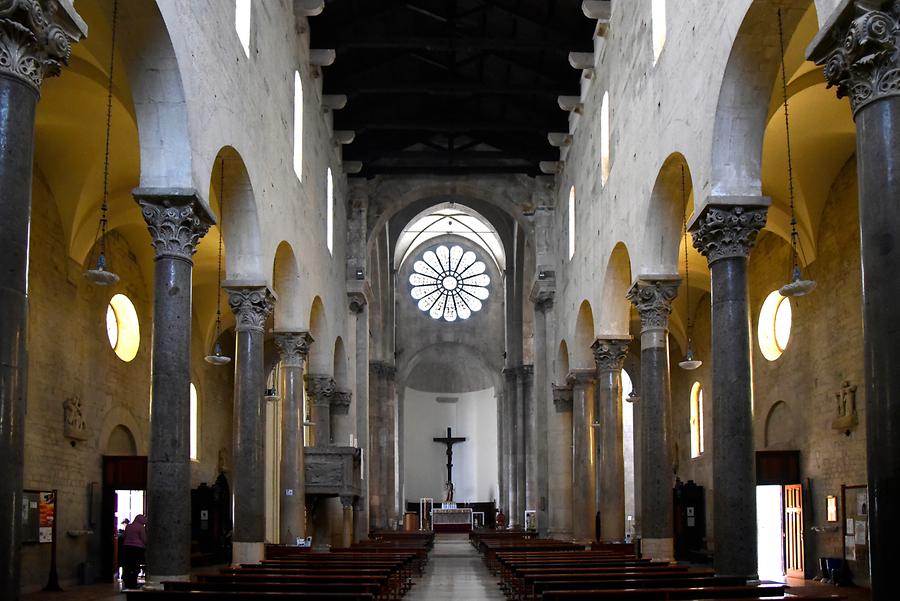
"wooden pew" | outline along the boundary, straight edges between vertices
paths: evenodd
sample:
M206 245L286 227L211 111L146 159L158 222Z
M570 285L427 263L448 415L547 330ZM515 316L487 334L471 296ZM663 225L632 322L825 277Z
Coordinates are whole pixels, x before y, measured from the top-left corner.
M308 593L304 592L230 591L190 591L143 590L126 592L126 601L216 601L220 600L233 601L253 601L259 599L275 601L375 601L374 596L367 594L315 592Z

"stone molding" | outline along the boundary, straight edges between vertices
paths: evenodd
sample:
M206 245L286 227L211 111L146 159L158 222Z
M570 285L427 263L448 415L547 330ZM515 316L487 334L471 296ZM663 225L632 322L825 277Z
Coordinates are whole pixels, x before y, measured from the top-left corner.
M351 291L347 293L350 311L355 314L361 314L367 305L366 295L362 292L356 291Z
M297 367L302 369L309 352L310 345L315 341L309 332L302 331L298 332L290 331L274 331L275 344L279 351L282 365L286 367Z
M690 229L693 239L693 246L708 259L709 264L721 259L730 258L747 258L755 244L759 232L766 224L768 208L764 206L708 205L691 225Z
M848 97L854 116L863 108L876 101L888 97L900 96L900 2L861 2L857 0L846 4L843 11L839 11L836 18L826 25L810 47L809 58L822 67L827 86L836 88L838 98ZM879 3L881 10L875 8Z
M572 411L573 403L573 389L571 385L559 386L553 384L552 387L553 402L557 413L564 413Z
M352 399L352 391L345 389L336 388L330 398L332 413L338 415L348 415Z
M80 40L86 34L86 27L71 5L57 0L1 0L0 5L0 73L25 83L39 94L43 79L59 75L63 66L68 64L71 54L71 44Z
M369 365L370 369L370 373L374 373L378 377L386 379L394 379L396 376L396 366L392 364L382 361L370 361Z
M596 382L596 370L589 368L579 368L571 370L567 375L566 380L567 384L574 390L575 387L586 387L592 385Z
M184 193L166 190L158 192L146 189L134 190L134 195L139 205L151 236L151 242L156 252L156 258L170 257L191 262L201 238L206 234L214 220L207 210L202 206L195 192L191 191Z
M639 278L629 291L626 297L635 307L639 314L642 325L642 331L661 330L668 330L668 322L673 302L676 297L681 280L679 276L649 276L645 278Z
M598 338L591 346L598 372L603 371L622 371L632 337L628 336L626 337L604 338Z
M236 332L246 331L263 332L265 328L265 324L274 309L275 296L267 286L249 285L245 286L239 285L224 285L224 289L229 296L229 305L236 318Z
M306 383L307 393L313 405L331 405L333 395L335 394L336 388L334 379L329 375L306 375Z

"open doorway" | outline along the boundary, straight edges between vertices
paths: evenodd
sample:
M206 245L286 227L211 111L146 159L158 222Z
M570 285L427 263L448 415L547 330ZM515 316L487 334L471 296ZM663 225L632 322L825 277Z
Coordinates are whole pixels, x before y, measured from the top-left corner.
M803 495L799 471L799 451L759 451L757 455L757 481L756 494L757 514L758 570L760 579L781 582L785 582L787 577L804 578Z
M103 477L101 519L101 534L103 542L101 549L101 564L100 579L108 581L118 577L119 530L124 528L122 521L127 518L131 521L138 513L145 513L147 478L147 458L143 456L103 456Z

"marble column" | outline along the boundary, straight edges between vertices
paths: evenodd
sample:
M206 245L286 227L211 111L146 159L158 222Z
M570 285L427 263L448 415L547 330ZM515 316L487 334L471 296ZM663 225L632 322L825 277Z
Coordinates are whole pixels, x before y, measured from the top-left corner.
M306 538L305 519L305 504L303 382L304 365L309 351L309 345L313 343L313 337L307 332L276 330L275 335L275 343L280 353L281 363L280 375L282 380L280 384L283 399L282 414L282 437L280 467L281 496L280 501L280 544L295 544L297 538Z
M275 296L265 283L257 282L224 282L223 287L229 296L229 304L236 320L236 335L233 430L234 434L233 460L234 470L234 485L233 489L234 509L233 546L232 560L233 564L258 562L263 558L266 528L264 475L265 469L265 407L264 392L266 381L264 370L264 327L274 308Z
M654 559L669 560L674 558L673 539L673 478L670 450L669 419L671 394L668 336L668 322L672 304L677 294L680 278L676 275L648 275L639 277L627 296L637 310L641 320L641 436L642 444L641 463L641 541L643 554Z
M599 539L606 541L623 541L625 536L625 483L622 402L622 384L621 375L631 336L606 336L596 340L592 347L597 368L597 414L599 418L599 438L597 446L597 505L600 521Z
M572 499L573 537L577 540L593 540L595 536L596 505L595 501L596 473L594 463L595 457L594 420L594 388L596 380L596 373L594 369L579 368L571 370L567 378L567 383L572 386L572 440L573 444L572 477Z
M900 247L896 242L900 226L900 95L897 76L900 62L900 5L896 2L864 2L844 1L810 46L809 58L824 66L825 81L837 88L838 97L849 96L856 127L863 296L867 469L869 508L869 546L872 599L878 601L900 598L900 582L896 578L893 554L900 532L900 439L900 373L896 366L896 357L900 355L900 312L897 301L900 296Z
M155 581L159 577L187 577L190 569L190 493L191 485L190 448L190 376L193 255L201 238L205 235L214 219L192 190L154 189L138 189L133 192L148 227L155 252L154 302L151 402L152 412L148 466L147 512L148 518L148 572Z
M314 424L313 431L313 446L322 447L331 445L331 402L336 389L334 379L329 375L322 375L308 374L306 377L307 397L311 407L311 417Z
M572 539L572 509L573 458L572 425L573 391L570 385L560 386L552 385L553 401L553 412L548 425L548 447L549 505L548 512L550 521L548 534L551 538Z
M41 13L41 3L33 0L5 4L0 25L0 45L6 60L0 62L0 185L3 200L0 204L0 293L0 437L0 463L3 467L3 476L0 480L0 526L6 534L0 540L0 598L18 599L21 563L20 556L20 518L22 502L27 381L28 265L35 116L43 78L58 75L62 64L67 64L71 50L70 43L80 40L86 32L86 26L71 6L63 5L55 14Z
M505 422L505 432L504 441L505 447L503 455L507 476L506 480L508 493L509 511L507 518L509 528L521 526L522 520L518 499L516 459L517 453L516 443L518 439L516 431L517 420L516 411L516 376L514 368L507 368L503 370L504 382L504 403L506 411Z
M369 497L369 483L371 478L369 440L369 325L366 294L362 292L348 292L350 313L355 316L355 355L356 377L355 387L356 409L356 433L358 446L361 450L361 472L360 495L357 501L354 540L367 540L370 524Z
M710 200L692 220L690 227L696 249L708 259L711 276L711 337L713 364L712 398L713 406L713 506L715 551L714 562L717 573L755 578L757 574L757 546L755 453L753 438L753 406L750 319L747 274L748 258L759 231L765 226L768 199L758 197L716 198Z

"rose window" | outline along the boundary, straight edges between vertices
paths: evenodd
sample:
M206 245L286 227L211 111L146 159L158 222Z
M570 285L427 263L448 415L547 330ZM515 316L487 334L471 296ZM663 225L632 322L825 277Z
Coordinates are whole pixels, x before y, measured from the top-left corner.
M410 293L413 299L418 301L418 308L433 318L452 322L458 319L467 319L475 312L480 311L489 294L490 277L484 273L486 269L485 263L479 260L473 251L465 251L459 246L449 247L442 245L433 250L428 250L413 265L414 272L409 279L412 288Z

